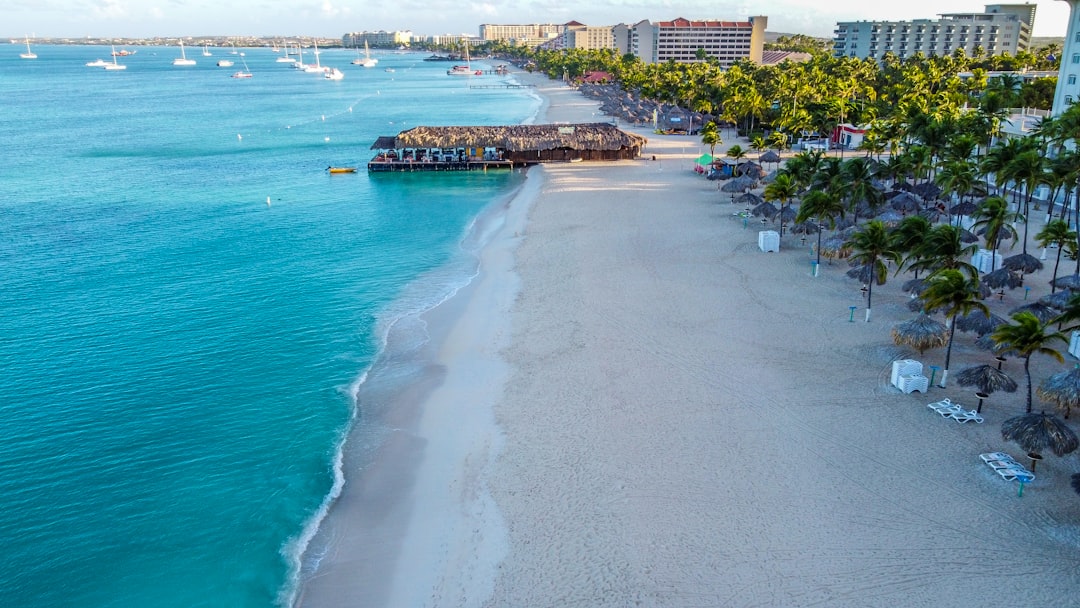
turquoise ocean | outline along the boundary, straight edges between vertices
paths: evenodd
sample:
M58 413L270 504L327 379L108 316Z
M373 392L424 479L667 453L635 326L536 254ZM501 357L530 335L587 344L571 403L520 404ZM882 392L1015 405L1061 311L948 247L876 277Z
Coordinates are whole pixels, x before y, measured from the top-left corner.
M187 47L196 67L171 66L180 49L138 47L122 72L84 66L89 60L110 59L108 47L35 45L36 60L20 60L21 45L0 48L0 132L5 150L0 169L0 539L0 588L5 606L271 607L286 604L299 575L304 546L340 480L342 439L351 425L365 425L367 411L354 397L372 365L415 349L423 334L388 340L398 320L426 311L472 279L484 236L476 234L477 217L511 195L523 179L519 172L370 175L363 170L375 138L421 124L517 124L536 114L540 101L523 89L469 89L464 79L445 76L446 63L423 62L424 53L378 52L375 69L350 65L354 52L325 49L320 60L347 73L336 82L280 64L271 49L242 49L244 56ZM329 175L328 165L358 165L357 174ZM229 78L245 60L254 78ZM223 57L237 62L231 69L214 65ZM484 84L502 83L506 77L484 76Z

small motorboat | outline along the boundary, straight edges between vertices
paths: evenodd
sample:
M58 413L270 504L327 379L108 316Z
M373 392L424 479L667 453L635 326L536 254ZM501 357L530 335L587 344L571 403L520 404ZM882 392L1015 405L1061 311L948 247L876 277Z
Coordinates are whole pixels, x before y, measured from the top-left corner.
M327 168L328 172L332 174L355 173L358 169L355 167L339 167L331 166Z

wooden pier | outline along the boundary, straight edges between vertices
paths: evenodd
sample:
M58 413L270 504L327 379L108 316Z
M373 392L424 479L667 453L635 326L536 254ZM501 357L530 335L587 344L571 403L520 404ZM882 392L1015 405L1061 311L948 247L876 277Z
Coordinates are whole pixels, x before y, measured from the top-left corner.
M509 170L515 166L514 162L503 160L482 160L446 161L373 160L367 164L368 172L418 172L431 171L436 172L459 171L466 171ZM524 167L525 163L518 163L517 167Z

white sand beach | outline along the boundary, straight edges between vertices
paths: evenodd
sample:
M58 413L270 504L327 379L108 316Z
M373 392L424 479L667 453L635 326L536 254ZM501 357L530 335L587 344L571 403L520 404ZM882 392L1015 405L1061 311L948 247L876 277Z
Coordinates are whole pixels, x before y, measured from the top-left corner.
M891 343L891 326L911 317L897 276L875 290L872 322L862 322L863 298L842 261L811 277L809 244L787 235L780 253L758 251L756 218L746 226L717 186L691 171L690 160L705 150L697 137L656 135L639 129L649 140L644 157L658 160L552 165L530 169L526 185L492 227L497 233L483 253L481 274L472 286L427 316L432 339L430 382L392 399L402 407L401 423L372 470L351 474L326 534L330 548L297 603L304 606L568 607L635 606L1013 606L1072 605L1080 595L1080 499L1069 487L1069 475L1080 471L1076 456L1045 458L1022 496L978 459L983 451L1021 452L1000 438L1001 421L1024 410L1022 362L1010 359L1003 369L1022 385L1017 394L992 396L983 406L984 424L960 424L932 413L925 404L945 397L975 407L971 390L954 385L905 396L889 384L891 360L908 357L941 366L943 348L920 356ZM559 83L526 76L548 100L542 122L587 122L599 119L595 104ZM957 336L951 371L992 360L968 335ZM988 304L999 316L1023 301L1022 288ZM1066 367L1043 357L1032 362L1035 382ZM1049 267L1029 278L1031 300L1048 292Z

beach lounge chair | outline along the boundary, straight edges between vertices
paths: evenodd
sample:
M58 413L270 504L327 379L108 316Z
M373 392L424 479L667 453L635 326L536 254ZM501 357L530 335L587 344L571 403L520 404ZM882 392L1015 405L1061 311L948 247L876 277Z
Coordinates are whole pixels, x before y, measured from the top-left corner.
M1023 468L1022 465L1011 459L1005 460L995 460L987 461L986 464L995 470L1004 469L1014 469Z
M955 419L958 423L965 423L971 421L975 421L976 423L980 423L984 422L984 418L975 410L971 410L969 411L960 409L960 411L952 413L951 417Z
M960 404L953 404L947 407L937 408L934 410L938 413L943 417L950 418L954 415L965 411Z
M985 462L989 463L991 461L1009 461L1016 462L1008 453L1000 452L994 452L992 453L988 453L980 454L980 458Z
M1035 475L1023 468L1003 468L994 470L1004 479L1008 481L1020 481L1024 483L1028 483L1035 480Z
M950 409L956 407L949 399L940 400L942 401L927 404L927 407L935 411L939 412L944 409Z

